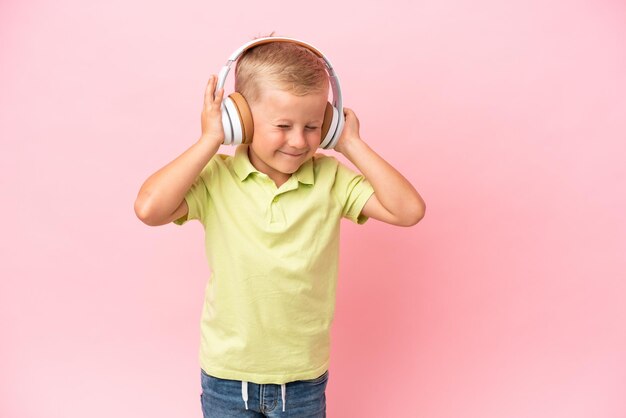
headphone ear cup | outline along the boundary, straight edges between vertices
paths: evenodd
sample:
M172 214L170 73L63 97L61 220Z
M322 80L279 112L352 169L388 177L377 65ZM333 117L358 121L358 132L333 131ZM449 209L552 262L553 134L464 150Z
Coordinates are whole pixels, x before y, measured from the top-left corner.
M239 92L234 92L227 97L229 99L227 107L231 121L233 124L234 139L233 144L247 144L251 143L253 137L254 129L252 114L248 104L244 97Z
M324 118L321 130L321 139L320 148L328 149L334 147L334 138L339 122L338 113L337 109L328 102L325 109Z
M225 137L224 144L229 145L247 144L252 141L253 133L253 121L251 112L246 100L240 93L234 92L224 99L222 113L222 124L224 129Z
M225 141L225 144L234 145L241 143L243 133L242 130L242 125L236 105L230 96L223 100L224 108L222 114L222 116L225 133L225 137L229 137L230 141ZM230 136L225 132L230 130Z
M231 117L228 112L227 101L230 100L229 97L223 98L221 111L222 119L222 125L224 133L224 139L223 144L227 145L231 145L233 142L233 131Z

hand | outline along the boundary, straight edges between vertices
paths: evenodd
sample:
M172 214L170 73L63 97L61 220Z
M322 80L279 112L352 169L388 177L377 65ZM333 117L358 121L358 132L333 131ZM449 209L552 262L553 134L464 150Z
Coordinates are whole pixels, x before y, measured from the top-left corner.
M222 122L222 117L221 108L224 91L222 87L215 95L215 90L217 82L217 78L215 75L211 75L206 88L204 99L204 104L201 116L202 137L219 143L223 143L225 137Z
M345 118L345 123L343 128L342 133L337 143L334 148L338 152L345 154L346 147L353 141L357 140L361 140L360 136L359 131L360 126L359 121L354 111L349 108L344 107L343 109Z

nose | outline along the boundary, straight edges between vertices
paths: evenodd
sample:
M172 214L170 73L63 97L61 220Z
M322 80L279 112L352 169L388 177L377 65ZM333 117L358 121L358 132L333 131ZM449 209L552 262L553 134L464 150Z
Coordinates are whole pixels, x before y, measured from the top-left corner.
M305 134L302 130L296 129L292 129L290 133L290 135L288 139L288 143L291 147L295 148L300 149L304 148L306 145L306 141Z

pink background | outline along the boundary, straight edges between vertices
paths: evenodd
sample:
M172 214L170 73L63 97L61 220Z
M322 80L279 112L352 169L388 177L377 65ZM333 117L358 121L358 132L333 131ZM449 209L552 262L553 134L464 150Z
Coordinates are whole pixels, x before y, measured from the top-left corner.
M307 40L329 55L341 79L347 105L358 113L363 138L414 184L427 203L427 215L415 228L399 228L371 221L362 228L345 221L328 393L329 417L512 418L626 417L626 163L626 4L616 0L478 0L296 3L292 1L238 2L70 1L1 1L0 6L0 158L3 229L0 240L0 416L9 418L200 417L198 348L200 311L207 274L201 225L147 227L134 216L133 202L145 178L184 151L199 137L203 93L209 74L217 72L234 49L255 36L272 32Z

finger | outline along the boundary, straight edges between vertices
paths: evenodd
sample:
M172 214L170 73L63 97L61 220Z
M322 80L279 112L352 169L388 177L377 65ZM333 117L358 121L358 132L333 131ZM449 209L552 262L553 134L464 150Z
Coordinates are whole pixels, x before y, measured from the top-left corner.
M211 75L207 84L206 90L205 91L204 102L205 106L210 106L210 105L214 98L215 83L216 83L214 75Z
M220 88L215 95L214 103L220 106L223 99L224 93L224 88Z

